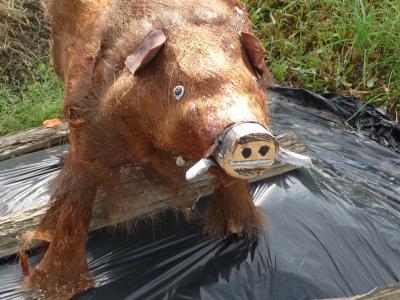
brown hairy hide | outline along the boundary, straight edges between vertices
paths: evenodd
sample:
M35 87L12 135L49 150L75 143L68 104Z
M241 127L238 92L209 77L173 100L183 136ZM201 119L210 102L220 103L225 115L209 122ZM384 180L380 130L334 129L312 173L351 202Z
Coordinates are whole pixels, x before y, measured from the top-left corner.
M218 177L217 186L214 192L213 197L204 217L205 229L206 233L212 237L225 237L233 233L240 236L244 236L250 238L256 238L264 223L264 217L260 209L255 206L252 199L249 183L246 181L230 177L223 171L219 169L215 169L210 171Z
M26 245L36 239L47 241L48 248L42 260L33 270L30 266L23 247L20 258L22 269L27 275L24 286L33 292L35 297L53 299L67 299L93 286L86 261L86 238L93 202L98 191L106 193L104 209L117 211L129 207L136 200L124 197L124 190L116 188L133 174L125 171L146 164L142 183L151 187L154 177L175 195L174 208L181 209L183 205L183 193L186 169L175 164L177 155L188 161L195 161L208 155L218 136L227 127L238 122L256 122L266 126L269 122L263 86L272 84L273 78L263 65L261 48L254 52L240 37L239 32L251 32L251 25L243 4L237 0L175 0L157 1L135 0L45 0L52 31L52 59L56 72L64 82L64 110L70 131L70 150L63 169L58 178L49 209L36 231L25 236ZM262 216L252 201L248 183L228 176L221 170L213 170L218 178L218 185L204 219L206 232L212 236L224 237L230 234L255 237L262 225ZM184 85L185 94L178 101L173 94L174 87ZM155 43L147 40L148 34L160 30ZM252 35L250 44L259 47L260 43ZM264 72L260 85L257 71L262 68ZM128 57L136 54L133 65Z

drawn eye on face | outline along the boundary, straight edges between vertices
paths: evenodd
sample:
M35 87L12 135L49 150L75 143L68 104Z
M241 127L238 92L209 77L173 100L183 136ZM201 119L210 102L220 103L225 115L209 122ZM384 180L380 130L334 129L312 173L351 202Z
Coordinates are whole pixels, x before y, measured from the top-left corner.
M175 87L173 91L173 94L177 101L180 101L184 95L185 91L185 90L184 86L180 85L179 85Z

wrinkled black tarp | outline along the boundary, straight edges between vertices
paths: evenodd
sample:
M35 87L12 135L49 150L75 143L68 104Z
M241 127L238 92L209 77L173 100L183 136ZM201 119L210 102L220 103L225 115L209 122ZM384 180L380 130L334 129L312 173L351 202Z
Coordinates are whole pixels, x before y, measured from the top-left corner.
M274 132L295 132L306 145L314 163L313 168L299 170L254 184L254 202L264 210L269 222L258 242L235 239L213 241L205 239L197 222L177 221L173 213L167 213L151 226L144 220L132 234L105 230L90 234L88 245L88 260L91 272L98 287L76 299L309 299L335 297L364 293L374 288L400 281L400 155L343 126L342 120L336 116L318 109L328 107L311 105L318 102L313 93L299 92L281 89L272 94L271 113ZM0 163L0 215L23 210L48 200L49 184L61 167L59 155L65 147L30 154ZM18 299L23 297L17 288L22 276L15 257L0 262L0 299ZM314 107L305 107L292 100L294 96ZM38 261L40 254L32 255L32 262ZM206 204L206 199L200 203L200 211Z
M366 105L354 97L350 96L345 96L334 93L327 93L320 95L304 89L280 87L275 87L273 90L283 96L309 107L319 108L333 112L339 116L348 124L371 139L400 153L400 124L392 119L392 118L381 110L371 105Z

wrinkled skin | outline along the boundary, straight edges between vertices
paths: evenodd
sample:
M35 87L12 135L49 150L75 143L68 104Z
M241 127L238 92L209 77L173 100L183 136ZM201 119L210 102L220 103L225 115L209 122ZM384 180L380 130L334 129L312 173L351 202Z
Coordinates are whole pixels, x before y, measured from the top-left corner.
M57 187L52 199L52 204L38 228L25 242L38 239L49 242L47 253L34 270L29 267L26 255L21 255L21 264L26 275L25 286L38 297L47 298L67 299L93 286L88 271L85 252L86 238L93 203L97 190L101 188L112 193L119 180L121 168L144 162L152 172L173 191L179 191L184 180L185 169L176 165L175 160L177 154L189 160L196 160L209 155L217 136L229 125L244 121L255 121L266 126L268 122L264 91L258 82L268 83L272 80L268 72L259 79L239 37L239 31L252 32L243 4L234 0L147 1L75 0L47 0L46 7L51 25L53 38L52 57L55 70L65 83L64 112L69 123L71 148L57 182ZM255 236L261 225L261 217L252 202L248 182L227 176L220 168L211 172L219 179L214 197L205 217L205 229L211 236L224 236L231 234ZM166 37L165 45L144 68L134 75L124 65L125 59L139 47L147 33L157 29L162 30ZM173 88L178 85L185 86L185 93L180 102L173 96Z

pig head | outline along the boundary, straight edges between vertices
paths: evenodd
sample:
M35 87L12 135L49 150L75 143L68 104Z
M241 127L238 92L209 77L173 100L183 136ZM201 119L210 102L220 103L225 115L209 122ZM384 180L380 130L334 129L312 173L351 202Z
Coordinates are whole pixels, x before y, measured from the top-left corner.
M21 250L21 264L26 275L25 286L41 298L68 298L93 286L86 263L85 244L93 202L98 189L113 192L125 167L145 163L154 174L172 190L180 190L188 168L176 163L176 156L186 161L208 160L214 162L206 169L217 177L217 185L211 202L204 218L205 232L214 237L223 237L233 234L255 238L262 225L262 217L252 201L247 179L262 172L278 151L278 145L267 130L268 119L264 87L274 80L264 64L264 52L260 42L251 34L251 26L243 4L236 0L145 1L79 0L47 0L46 6L52 29L52 60L57 73L64 82L64 113L69 123L70 135L70 149L63 169L58 178L50 207L38 228L26 237L27 243L35 239L48 241L48 249L42 261L33 270L29 265L25 253Z
M230 136L241 144L237 152L244 152L231 156L243 163L247 161L261 161L268 156L265 161L271 162L273 157L266 155L269 151L272 155L278 151L276 142L270 140L266 129L268 122L266 103L266 95L260 82L263 75L269 75L263 62L264 51L259 41L251 34L234 30L221 32L219 27L206 25L201 27L155 29L140 39L141 44L133 47L128 42L121 47L126 51L119 57L126 57L124 69L118 74L118 78L106 92L100 107L101 117L125 123L120 125L125 140L132 140L136 134L141 137L139 148L146 144L151 148L185 157L192 160L208 157L216 151L219 144L224 143L222 139L227 129L234 126L249 124L255 131L248 131L242 136ZM138 153L141 160L147 155L139 155L140 149L132 145L132 151ZM256 53L251 51L256 47L260 50ZM254 173L258 175L263 168ZM236 172L227 172L235 176Z

